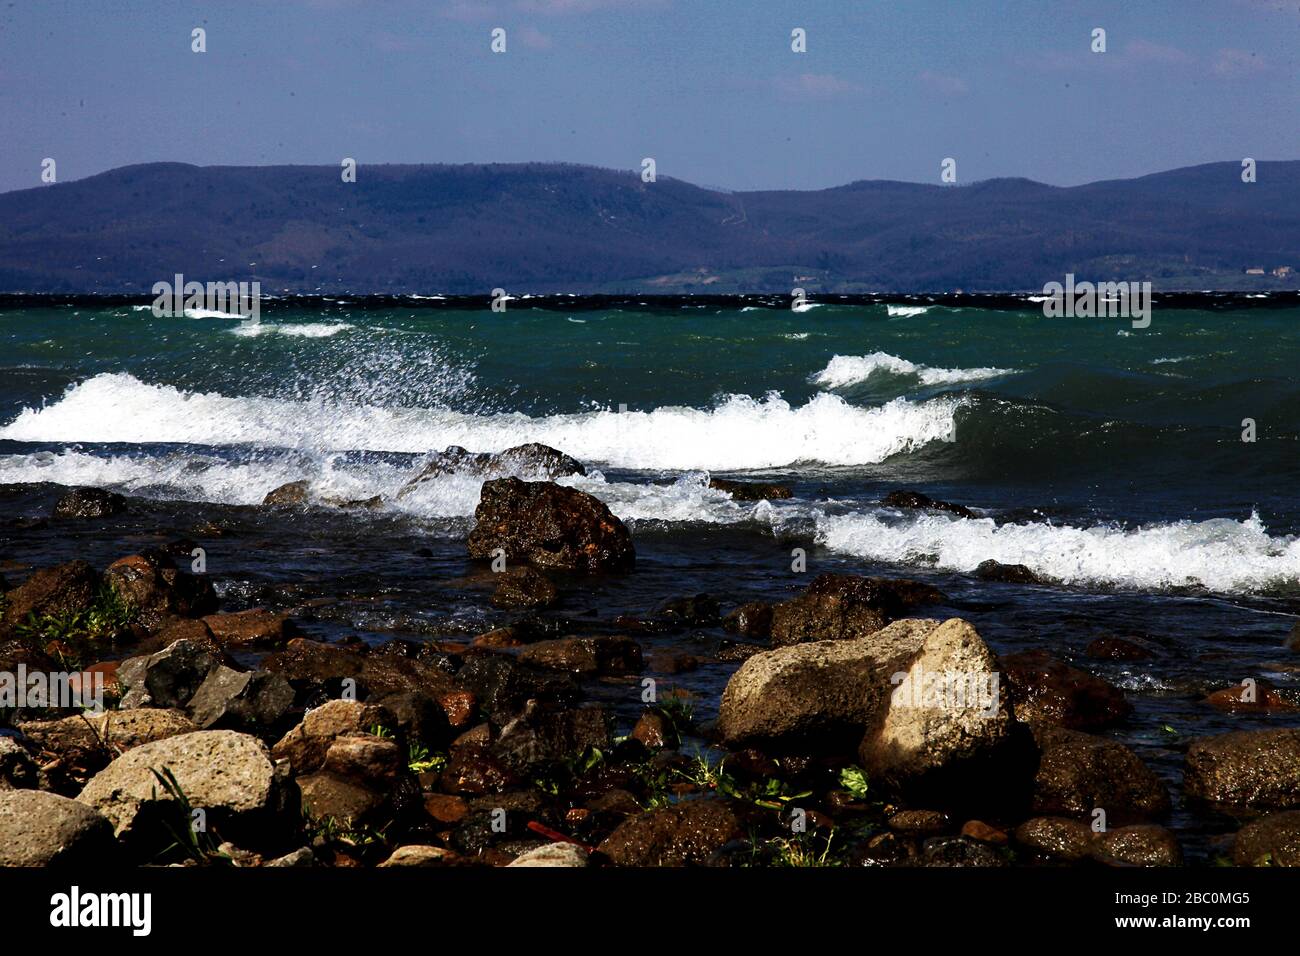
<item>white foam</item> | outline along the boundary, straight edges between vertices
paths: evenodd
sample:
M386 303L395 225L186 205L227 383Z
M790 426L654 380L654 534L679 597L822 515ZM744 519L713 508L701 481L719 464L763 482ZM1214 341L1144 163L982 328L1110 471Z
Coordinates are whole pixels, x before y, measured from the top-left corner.
M970 572L988 558L1007 564L1023 564L1042 575L1068 584L1087 585L1103 584L1148 591L1199 585L1220 592L1241 592L1300 582L1300 537L1269 535L1256 514L1246 520L1214 519L1202 522L1182 521L1133 529L1104 525L1086 528L1039 523L998 524L992 519L966 519L926 514L893 521L884 512L821 516L817 523L817 539L830 548L869 559L902 564L923 564L946 570Z
M989 367L969 369L937 368L918 364L888 353L879 351L863 356L849 356L835 355L825 368L811 378L812 383L828 388L840 388L864 382L874 376L884 374L915 377L924 385L939 385L982 380L1012 374L1015 370Z
M255 324L246 324L230 329L231 333L243 337L255 337L268 334L275 334L293 337L316 338L327 338L354 327L348 323L315 323L281 324L260 322Z
M934 441L955 441L955 413L963 400L947 397L912 403L900 398L876 408L860 408L826 392L795 408L774 392L762 400L732 394L714 408L663 407L647 412L600 411L533 418L522 413L472 414L441 408L403 408L184 392L170 386L146 384L125 373L102 374L71 387L58 401L43 409L26 409L0 431L0 439L45 442L180 443L310 449L318 451L365 450L422 453L455 444L477 451L498 451L524 442L541 441L585 461L632 468L735 470L774 468L801 462L847 465L876 463Z
M893 305L891 304L887 306L887 314L892 317L909 317L924 314L929 311L929 307L923 306Z
M183 312L184 317L188 319L229 319L244 320L250 317L246 315L215 310L186 308Z

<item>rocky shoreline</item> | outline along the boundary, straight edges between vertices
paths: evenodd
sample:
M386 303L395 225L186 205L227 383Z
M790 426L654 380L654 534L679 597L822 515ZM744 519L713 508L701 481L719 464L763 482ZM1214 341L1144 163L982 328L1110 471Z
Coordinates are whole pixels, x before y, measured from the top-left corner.
M0 707L0 865L469 866L1178 866L1184 861L1170 788L1131 748L1105 734L1133 718L1122 690L1039 649L997 655L967 619L930 613L945 595L921 581L814 572L800 594L779 603L665 595L659 607L606 621L552 613L563 595L638 573L633 535L603 502L554 479L583 472L581 462L536 444L492 456L451 449L432 458L410 485L456 470L486 479L466 548L471 573L450 584L512 614L511 623L459 639L322 640L298 614L265 608L224 610L194 540L180 539L123 556L102 570L80 560L39 568L17 584L0 579L0 673L72 673L78 687L104 686L104 712ZM1189 812L1229 816L1240 828L1221 862L1244 866L1300 864L1300 729L1277 727L1196 737L1186 745L1180 801ZM645 671L661 674L713 665L731 671L711 721L697 717L698 700ZM123 512L127 500L99 489L75 489L60 497L49 518L72 527ZM1287 713L1295 705L1260 682L1218 690L1205 703L1226 712ZM727 632L707 659L657 648L657 635L704 627ZM315 502L305 481L268 491L267 508L373 507L374 502ZM1089 657L1140 661L1150 651L1139 642L1111 636L1090 644ZM718 479L714 487L744 501L789 496L783 487ZM1036 581L1028 568L985 562L974 576L993 583ZM969 515L963 506L900 490L891 504ZM607 701L620 695L640 711L625 727Z

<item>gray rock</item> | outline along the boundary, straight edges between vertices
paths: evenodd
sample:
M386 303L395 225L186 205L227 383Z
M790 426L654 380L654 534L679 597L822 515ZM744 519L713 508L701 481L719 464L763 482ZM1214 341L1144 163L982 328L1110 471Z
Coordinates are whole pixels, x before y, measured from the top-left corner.
M33 790L0 791L0 866L56 866L100 867L116 858L116 847L110 822L101 814L77 801L48 792Z
M122 695L120 706L124 709L139 707L170 708L184 709L212 670L218 666L218 661L205 647L188 640L179 640L151 655L132 658L123 662L118 669L118 680Z
M189 712L196 724L203 729L219 728L261 732L278 724L293 705L295 691L283 676L262 671L242 672L220 665L210 672L189 702Z
M3 735L0 739L0 791L15 789L36 789L39 785L40 772L36 763L25 747L12 737Z
M512 867L558 867L577 868L589 866L589 853L581 847L570 843L557 842L530 850L520 855L507 866Z

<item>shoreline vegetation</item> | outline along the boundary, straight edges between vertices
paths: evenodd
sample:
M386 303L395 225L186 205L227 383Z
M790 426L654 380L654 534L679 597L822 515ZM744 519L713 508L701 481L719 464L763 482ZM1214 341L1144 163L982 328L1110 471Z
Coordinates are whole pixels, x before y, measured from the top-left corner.
M903 578L808 572L803 590L787 601L734 603L725 595L666 595L655 611L630 611L610 622L549 614L565 592L579 595L636 573L636 544L626 525L599 499L555 480L584 472L584 464L556 449L532 443L490 456L455 448L433 455L408 486L451 472L485 481L466 547L468 574L446 585L510 613L511 623L463 639L321 640L292 612L256 608L226 611L190 539L125 555L101 570L81 559L37 568L17 584L0 577L0 672L99 674L108 696L102 713L0 709L0 865L12 866L118 865L407 867L412 866L1178 866L1185 861L1178 831L1187 819L1231 819L1235 836L1210 863L1243 866L1300 865L1300 729L1281 727L1208 735L1185 742L1180 794L1109 731L1134 717L1122 690L1039 649L997 655L966 619L926 613L945 598L931 585ZM709 662L684 654L656 660L656 673L686 672L707 662L731 671L715 708L670 681L645 677L659 635L700 627L724 631ZM128 510L129 499L99 488L73 488L59 497L50 519L79 529ZM1287 695L1249 681L1210 694L1203 703L1229 713L1266 714L1297 710ZM1089 657L1140 662L1150 653L1140 642L1112 635L1092 642ZM302 480L268 490L263 508L304 510L319 506ZM988 585L1040 583L1032 569L988 561L974 575ZM718 479L714 487L740 500L780 499L790 492L780 485ZM901 489L887 499L893 507L970 515L965 506ZM635 723L617 720L608 700L621 694L640 703ZM367 509L374 501L332 501L325 507Z

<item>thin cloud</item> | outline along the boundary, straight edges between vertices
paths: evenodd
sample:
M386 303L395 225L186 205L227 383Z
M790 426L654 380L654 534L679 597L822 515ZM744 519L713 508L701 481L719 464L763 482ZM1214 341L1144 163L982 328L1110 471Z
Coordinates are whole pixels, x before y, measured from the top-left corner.
M773 85L779 95L786 99L805 100L823 100L859 94L865 91L863 87L830 74L803 73L797 75L781 76L773 79Z
M969 87L965 80L956 76L938 73L928 70L924 70L917 76L925 86L943 95L950 96L966 95L969 91Z
M1254 53L1238 49L1226 48L1218 51L1210 69L1217 75L1226 78L1234 78L1267 72L1269 68L1265 58Z

